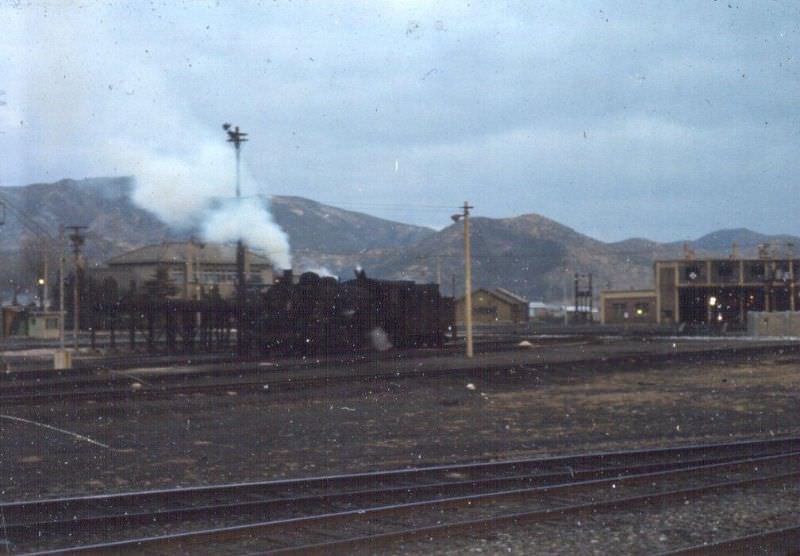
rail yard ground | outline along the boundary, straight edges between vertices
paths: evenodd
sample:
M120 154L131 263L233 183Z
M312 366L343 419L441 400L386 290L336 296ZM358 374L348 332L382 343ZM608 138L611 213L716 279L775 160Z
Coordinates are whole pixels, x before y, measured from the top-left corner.
M70 397L0 403L0 502L63 496L337 474L453 463L781 437L800 434L800 346L792 341L756 342L739 339L531 337L528 344L481 345L474 360L466 360L456 349L386 353L357 361L300 359L184 364L185 357L149 360L159 367L108 370L126 357L95 358L96 365L58 379L67 383L102 376L135 393L129 396ZM792 525L800 521L796 481L763 489L751 488L697 501L692 507L615 513L603 522L584 520L577 533L573 522L534 528L512 527L428 543L411 543L390 549L400 553L450 552L455 553L649 553L689 546L722 536ZM163 377L184 376L217 384L214 388L150 397L136 395L135 383L143 389ZM10 382L35 376L45 388L47 374L24 364L3 374L0 391ZM697 525L701 514L709 525Z
M159 399L68 400L3 407L0 422L1 467L5 478L0 495L4 501L78 493L122 491L190 484L208 484L430 465L443 462L483 460L777 436L800 433L800 356L789 346L738 352L712 352L661 364L632 355L618 360L609 357L620 349L609 347L605 364L578 356L589 348L573 345L576 362L571 366L521 364L520 350L480 355L470 362L454 355L444 358L455 366L472 366L477 373L402 378L389 375L366 382L326 382L303 390L270 390L268 377L260 391L231 389L212 393L179 394ZM567 346L527 348L523 360L547 359L547 350L566 350ZM442 364L442 358L404 360L407 366ZM665 340L640 350L643 356L672 346ZM373 368L395 363L379 361Z

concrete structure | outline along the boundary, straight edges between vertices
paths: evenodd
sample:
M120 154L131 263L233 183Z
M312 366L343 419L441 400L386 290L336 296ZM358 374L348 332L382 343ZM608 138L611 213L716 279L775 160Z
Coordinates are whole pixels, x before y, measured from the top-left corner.
M657 299L658 323L718 324L725 323L745 326L749 311L794 311L800 308L796 276L800 275L800 262L796 259L773 259L769 258L749 259L720 258L702 259L687 258L679 260L657 261L655 265L655 288Z
M528 300L503 288L479 288L472 293L472 309L473 321L478 324L504 323L502 324L527 322L529 318ZM464 322L464 314L465 300L463 296L456 301L456 322Z
M743 328L747 324L749 312L776 312L800 310L800 287L797 282L800 275L800 260L793 258L772 258L765 255L760 258L742 259L733 257L698 259L690 255L683 259L655 261L654 266L655 290L601 292L602 322L615 324L634 321L664 324L714 325Z
M760 312L752 311L747 314L747 326L748 334L752 336L763 337L800 337L800 312L783 311L779 312Z
M60 325L59 327L60 313L57 311L30 311L27 316L27 336L32 338L47 339L59 339Z
M232 298L235 294L236 270L236 246L205 243L185 242L167 242L157 245L149 245L108 260L106 268L92 270L94 278L102 280L107 277L113 277L123 292L133 287L140 289L149 281L153 280L158 269L165 269L171 282L178 291L173 297L189 299L198 299L205 293L216 287L223 298ZM262 287L271 285L273 281L273 269L268 259L250 251L245 252L245 273L248 285L252 287Z
M59 323L60 315L58 311L43 311L30 307L16 306L2 307L2 330L0 336L23 336L42 339L59 339Z
M600 291L600 319L602 324L656 323L658 319L656 291L652 290L630 290L626 291Z

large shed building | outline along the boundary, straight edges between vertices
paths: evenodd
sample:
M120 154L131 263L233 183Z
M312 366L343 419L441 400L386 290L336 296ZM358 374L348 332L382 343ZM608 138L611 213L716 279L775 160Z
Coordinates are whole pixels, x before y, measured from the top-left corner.
M632 322L651 322L663 324L723 324L743 326L747 323L747 314L752 311L764 312L795 311L800 309L800 289L796 280L800 274L800 260L792 258L748 258L690 258L655 261L654 266L654 290L601 292L601 306L603 310L603 323Z
M723 322L745 324L748 311L794 311L800 307L796 277L800 274L800 261L793 259L724 259L710 258L659 261L655 263L655 288L657 296L657 314L661 323L704 323Z
M106 263L106 267L94 270L95 276L99 278L112 277L124 291L132 287L140 288L149 281L154 279L159 268L166 272L168 277L177 290L175 296L188 299L198 298L214 289L224 298L230 298L235 294L236 274L236 245L187 242L169 242L141 247L111 259ZM245 274L248 284L252 286L270 286L273 281L273 267L268 259L248 250L245 254Z

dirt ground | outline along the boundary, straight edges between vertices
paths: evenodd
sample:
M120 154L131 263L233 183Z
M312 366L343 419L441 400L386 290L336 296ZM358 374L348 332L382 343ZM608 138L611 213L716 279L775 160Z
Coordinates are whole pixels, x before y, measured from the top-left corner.
M491 372L480 380L451 377L409 379L333 386L300 392L281 392L206 394L145 401L58 403L0 408L0 468L2 472L1 501L79 493L134 490L182 485L223 483L428 465L455 460L468 461L650 446L657 446L800 434L800 358L778 355L734 364L699 363L652 369L593 370L589 364L573 370Z

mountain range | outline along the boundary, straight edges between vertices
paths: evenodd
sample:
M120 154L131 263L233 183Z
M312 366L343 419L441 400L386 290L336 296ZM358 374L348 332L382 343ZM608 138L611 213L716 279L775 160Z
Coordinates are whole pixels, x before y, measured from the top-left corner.
M788 235L766 235L742 228L715 231L695 240L663 243L637 238L611 243L599 241L540 215L529 214L501 219L474 217L470 218L474 287L503 287L532 299L559 301L570 295L573 273L592 273L595 289L651 288L653 260L683 257L685 246L700 255L728 256L735 241L740 256L754 255L759 244L769 243L780 255L800 242L800 238ZM274 196L269 200L274 219L289 235L296 270L314 269L349 278L358 265L375 277L433 282L439 280L445 293L463 293L463 225L459 222L439 230L395 222L293 196ZM5 206L4 226L0 227L0 279L4 285L11 279L23 284L31 279L31 270L20 263L22 246L37 235L58 236L58 223L87 226L85 250L91 265L99 265L110 257L142 245L189 237L194 230L175 230L131 201L132 179L116 178L65 179L54 183L0 188L0 200Z

